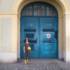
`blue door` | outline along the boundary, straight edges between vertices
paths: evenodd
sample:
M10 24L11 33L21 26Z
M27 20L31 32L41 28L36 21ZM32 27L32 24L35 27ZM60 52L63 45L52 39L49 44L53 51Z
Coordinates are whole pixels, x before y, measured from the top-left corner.
M20 32L21 30L20 36L21 34L20 39L20 45L21 49L19 50L21 51L20 54L22 59L24 57L24 53L23 48L25 44L25 40L27 36L29 39L31 49L32 47L31 56L33 58L38 58L39 56L39 32L38 21L39 21L37 17L21 17L21 28Z
M58 56L58 47L57 46L58 42L56 41L58 41L56 36L59 34L57 34L58 28L57 30L58 26L56 23L57 23L57 17L43 17L41 18L40 19L40 57L43 58L57 58Z
M24 58L24 50L23 50L25 43L25 38L28 37L29 39L30 46L32 50L31 51L31 55L30 53L31 58L58 58L58 15L56 10L52 5L41 3L33 3L29 5L23 9L22 9L20 21L20 55L21 59Z

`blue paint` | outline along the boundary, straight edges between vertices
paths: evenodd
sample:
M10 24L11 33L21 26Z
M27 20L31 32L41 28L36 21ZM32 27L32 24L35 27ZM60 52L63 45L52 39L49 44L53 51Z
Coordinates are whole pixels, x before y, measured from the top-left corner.
M45 16L47 15L43 16L33 16L35 15L31 16L26 16L28 15L25 16L21 15L20 22L20 55L21 59L24 58L24 53L23 48L25 44L25 38L28 37L29 39L30 45L32 49L31 54L31 58L58 58L58 16Z

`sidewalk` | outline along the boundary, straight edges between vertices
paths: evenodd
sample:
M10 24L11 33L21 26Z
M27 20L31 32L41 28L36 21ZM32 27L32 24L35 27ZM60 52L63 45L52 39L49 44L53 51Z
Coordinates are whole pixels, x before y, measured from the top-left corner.
M58 60L45 60L39 59L41 60L38 59L36 60L30 60L32 61L28 64L24 64L24 62L22 61L15 63L6 63L4 64L0 63L0 70L70 70L70 63L66 63L62 61Z

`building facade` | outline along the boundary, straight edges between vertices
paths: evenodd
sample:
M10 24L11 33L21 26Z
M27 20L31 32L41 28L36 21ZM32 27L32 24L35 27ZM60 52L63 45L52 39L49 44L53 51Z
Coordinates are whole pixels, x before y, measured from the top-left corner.
M30 38L30 46L32 47L32 51L31 56L33 58L41 58L56 59L54 58L58 59L62 59L67 62L70 62L70 29L69 31L70 27L70 9L69 5L70 1L68 0L1 0L0 3L0 62L14 62L18 60L18 59L22 59L24 56L23 49L24 43L24 39L25 41L26 36Z

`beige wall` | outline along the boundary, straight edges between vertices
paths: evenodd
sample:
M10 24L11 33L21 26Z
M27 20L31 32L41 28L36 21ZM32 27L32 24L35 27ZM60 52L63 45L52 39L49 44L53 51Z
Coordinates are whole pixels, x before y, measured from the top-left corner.
M35 1L37 0L0 0L0 61L8 62L8 59L10 60L9 62L11 62L16 61L19 56L18 55L19 51L18 53L19 49L17 48L21 47L18 45L20 44L19 41L20 40L19 37L19 32L20 34L19 30L20 24L19 20L20 12L23 6L31 2ZM60 59L63 58L66 60L64 61L70 61L70 56L69 58L70 52L69 52L70 50L69 46L70 44L70 29L69 31L70 27L70 23L69 25L70 21L70 10L69 3L70 5L70 0L50 0L52 1L48 0L42 0L40 1L44 1L52 4L56 7L59 12L58 11L59 15L59 57Z
M17 60L17 16L15 15L0 15L0 61L4 60L2 61L9 61L7 60L13 61L13 59Z

